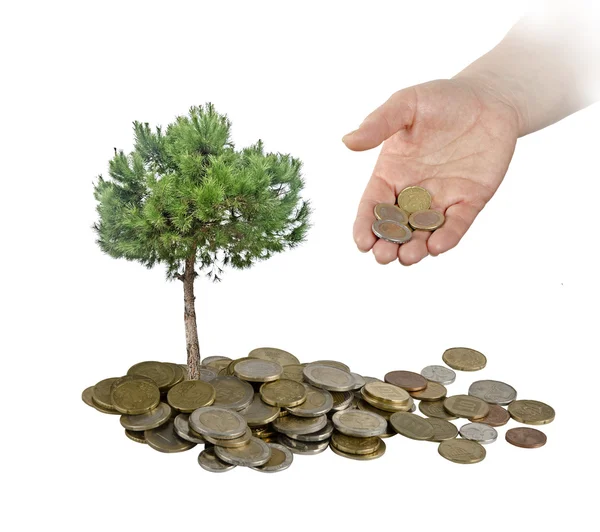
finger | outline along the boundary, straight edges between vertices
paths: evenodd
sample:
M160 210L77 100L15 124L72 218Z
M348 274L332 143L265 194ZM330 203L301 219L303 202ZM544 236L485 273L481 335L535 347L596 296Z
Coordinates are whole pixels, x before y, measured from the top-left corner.
M409 266L420 261L429 255L427 245L427 241L431 233L418 230L413 232L413 235L410 241L400 246L398 252L398 259L402 265Z
M439 229L432 233L427 242L428 251L431 255L435 256L445 252L456 246L473 222L480 210L476 207L467 203L458 203L449 207L446 211L444 225Z
M363 252L369 252L377 240L377 238L372 231L372 225L375 220L374 209L376 204L381 203L395 203L396 199L394 192L388 183L378 176L373 175L370 180L360 201L353 230L353 236L358 249Z
M411 126L414 118L416 98L413 87L395 93L382 105L370 114L356 130L344 136L342 140L349 149L356 151L361 151L371 149L379 145L388 138L400 130Z
M382 239L378 239L373 248L373 253L378 263L383 264L388 264L396 260L398 256L398 251L399 245Z

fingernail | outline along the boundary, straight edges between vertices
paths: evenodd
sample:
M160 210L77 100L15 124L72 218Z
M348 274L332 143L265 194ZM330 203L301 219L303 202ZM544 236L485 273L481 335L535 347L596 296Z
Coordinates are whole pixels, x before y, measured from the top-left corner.
M356 129L346 134L342 137L342 142L345 142L347 138L353 134L358 130Z

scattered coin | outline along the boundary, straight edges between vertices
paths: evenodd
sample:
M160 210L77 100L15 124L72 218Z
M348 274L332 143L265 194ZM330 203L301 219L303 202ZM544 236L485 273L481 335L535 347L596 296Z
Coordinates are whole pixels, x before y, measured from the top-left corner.
M434 436L434 429L429 420L408 412L396 412L390 418L390 423L396 432L406 437L417 440L431 440Z
M379 437L357 437L349 436L339 432L334 432L332 435L330 445L346 453L355 454L371 454L377 451L382 441Z
M183 439L190 442L198 444L205 444L206 442L205 438L201 434L197 433L190 428L189 423L189 415L184 413L177 415L174 419L174 429L178 436Z
M174 430L174 420L170 419L169 421L156 428L144 431L145 439L149 446L158 451L168 453L182 452L190 449L197 444L185 440L179 437Z
M176 378L174 369L170 365L155 361L146 361L133 365L127 372L128 375L143 375L153 380L161 391L166 391Z
M300 364L298 358L286 351L276 348L263 347L252 350L248 355L249 358L256 358L270 361L278 363L283 367L289 365L295 365Z
M419 402L419 410L425 415L431 418L436 418L446 420L454 420L459 418L451 414L444 408L444 400L439 401L425 402Z
M264 402L270 405L275 406L289 408L296 407L303 404L307 398L307 391L304 385L292 380L280 379L276 381L263 384L260 388L260 394Z
M384 382L392 384L409 392L415 392L425 390L427 386L427 381L423 376L411 371L393 371L387 373L384 377Z
M539 448L546 444L547 438L545 434L539 430L527 427L519 427L517 428L513 428L507 431L505 436L506 440L513 445L524 448Z
M332 451L342 457L357 460L370 460L380 458L385 453L386 449L386 445L384 441L380 439L380 443L377 449L374 453L366 454L354 454L345 452L339 449L332 445L331 446Z
M204 437L208 436L222 440L238 438L244 435L248 427L246 422L242 416L238 413L224 408L211 406L196 409L190 414L189 421L190 427L196 432L200 434Z
M438 401L446 397L447 391L444 385L434 382L430 381L425 389L417 392L411 392L411 397L418 400L428 402Z
M443 214L437 211L428 209L429 210L423 210L412 213L409 218L409 224L413 229L418 230L434 231L444 224L445 218Z
M477 421L477 422L496 427L505 425L509 420L510 416L507 410L502 407L498 405L493 404L489 406L489 412L485 417L477 419L471 418L468 420L473 421Z
M444 366L438 365L431 365L426 367L421 371L421 375L429 381L436 382L443 385L447 385L451 384L455 381L456 377L456 373L452 370Z
M373 222L372 229L373 233L378 237L389 242L400 244L407 242L412 238L412 230L407 226L394 221L386 220L376 220Z
M250 405L254 397L254 389L249 383L232 376L222 376L214 379L210 383L215 389L216 395L214 403L210 406L232 409L237 411L241 411Z
M206 448L198 455L198 462L201 467L206 470L210 472L216 472L216 473L229 471L237 466L223 461L216 456L214 449L210 448Z
M171 416L171 409L168 404L161 402L152 410L146 413L137 415L122 415L120 418L121 425L126 429L133 431L143 431L155 428L167 422Z
M307 384L304 384L306 395L306 399L301 405L293 407L286 407L287 411L292 414L299 417L316 417L327 413L334 407L334 400L332 394L325 390L317 388ZM341 392L333 392L337 394ZM342 392L344 393L351 393L349 392Z
M471 464L480 462L485 458L486 454L485 448L482 445L475 441L462 439L449 439L441 442L438 448L439 454L448 460L456 463L465 464Z
M468 394L479 398L491 404L504 405L508 405L517 398L517 392L513 387L503 382L492 380L481 380L472 383L468 390Z
M410 186L401 191L398 197L397 201L399 208L403 210L410 215L415 212L429 209L431 205L432 199L430 193L424 188L416 186Z
M324 452L329 446L329 439L325 440L325 441L309 442L293 439L283 434L279 434L278 438L278 442L290 450L295 454L306 455L315 455Z
M268 443L271 450L271 457L263 466L252 466L251 469L267 473L279 472L289 468L293 461L293 455L288 448L280 444L274 443Z
M296 435L315 433L327 425L327 416L323 415L310 418L303 418L289 415L287 416L278 418L272 422L273 427L279 432L289 435L289 434Z
M406 225L408 222L408 214L396 205L392 204L384 203L379 203L374 208L374 213L375 217L379 220L389 220L394 221L400 224Z
M256 427L265 425L278 418L281 408L267 404L261 399L260 393L255 393L253 400L250 405L238 413L246 420L249 427Z
M475 397L464 395L457 395L446 398L443 404L445 409L451 414L458 417L479 419L485 417L489 412L489 405L484 401Z
M253 382L269 382L279 379L283 371L282 366L277 362L269 360L265 360L258 358L247 358L236 363L234 370L235 375L240 379Z
M555 412L553 408L545 403L533 400L516 400L508 405L508 412L512 418L521 423L533 425L540 425L549 423L553 421L555 417Z
M458 430L456 426L448 421L443 419L435 418L429 418L428 421L432 427L434 434L430 440L431 441L439 442L455 438L458 436Z
M362 437L378 436L385 433L387 429L387 421L381 416L372 412L359 410L343 410L345 411L336 412L332 418L335 429L344 434L349 436Z
M348 371L334 367L321 364L309 364L304 368L303 373L306 380L314 386L330 391L344 392L352 390L354 386L354 379Z
M235 465L249 467L262 465L268 462L271 456L271 449L267 443L256 437L252 437L247 444L241 447L227 448L215 446L214 451L217 457L226 462Z
M453 369L463 371L476 371L484 368L487 363L486 357L478 351L468 348L459 347L447 349L442 356L444 362Z
M143 431L134 431L127 429L125 429L125 433L128 438L135 442L145 444L147 443Z
M285 435L288 437L297 440L305 442L320 442L329 439L333 432L334 428L332 421L329 419L327 419L326 425L318 431L312 433L304 434L295 434L289 433Z
M220 439L214 438L208 435L204 435L204 439L208 442L220 447L229 448L234 448L241 447L247 445L249 441L253 436L253 434L250 428L247 428L245 433L241 436L237 438L227 439Z
M462 426L459 430L461 437L468 440L472 440L482 444L487 444L495 442L498 436L497 431L491 426L481 423L470 423Z

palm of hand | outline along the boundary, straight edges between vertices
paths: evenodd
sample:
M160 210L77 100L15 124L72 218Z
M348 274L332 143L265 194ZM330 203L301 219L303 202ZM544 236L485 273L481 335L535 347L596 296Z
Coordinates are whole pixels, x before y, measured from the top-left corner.
M355 242L363 252L372 248L378 263L388 263L398 258L401 263L408 265L419 261L429 254L436 255L452 248L459 242L477 215L491 198L502 181L512 157L518 134L518 126L515 111L497 97L463 81L453 80L438 80L403 91L397 112L410 114L411 118L406 125L385 140L372 176L361 201L354 230ZM410 185L418 185L428 190L433 198L432 208L446 214L446 223L435 232L415 231L411 241L401 246L376 238L371 231L374 204L384 202L393 203L401 190ZM394 112L392 101L396 95L379 110L381 120L383 111L388 115L383 120L386 127L398 117L388 116Z

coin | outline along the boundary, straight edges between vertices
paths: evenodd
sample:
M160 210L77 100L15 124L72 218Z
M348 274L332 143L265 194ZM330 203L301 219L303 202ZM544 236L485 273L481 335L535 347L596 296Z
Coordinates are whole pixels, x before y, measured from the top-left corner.
M227 448L215 446L214 451L217 457L226 462L235 465L249 467L262 465L268 462L271 456L271 449L268 444L257 438L251 437L247 444L241 447Z
M361 389L362 400L368 403L375 408L379 410L383 410L391 413L395 412L406 411L413 411L415 406L413 400L409 395L409 399L406 403L393 405L389 403L385 403L376 399L368 394L365 390L366 386ZM364 407L363 410L367 410Z
M223 356L210 356L203 359L202 360L202 365L207 366L212 362L215 362L221 360L225 360L229 361L233 360L229 357Z
M196 444L185 440L181 438L175 433L174 426L174 420L170 419L169 421L156 428L144 431L146 442L154 449L161 452L170 453L180 452L188 450L195 446Z
M412 228L418 230L434 231L444 224L445 218L443 214L437 211L428 209L429 210L423 210L412 213L409 218L409 223Z
M346 410L344 411L336 412L332 418L334 426L338 431L349 436L364 437L377 436L385 433L387 429L387 423L386 419L379 415L372 412L359 410Z
M411 186L402 190L398 196L397 201L399 207L410 215L415 212L430 209L432 199L430 193L424 188L416 186Z
M488 403L502 405L507 405L516 399L517 393L513 387L503 382L492 380L481 380L472 383L468 390L468 394L481 399Z
M203 364L217 372L218 375L227 375L227 369L232 361L229 357L224 357L222 358L215 359Z
M545 434L539 430L527 427L519 427L517 428L513 428L508 430L505 435L506 440L513 445L524 448L539 448L546 444L547 438Z
M329 439L334 429L333 424L330 419L327 419L326 425L318 431L312 433L304 434L295 434L289 433L285 435L290 438L301 441L308 442L318 442L323 441Z
M147 413L136 415L121 415L120 420L121 425L126 429L134 431L141 431L153 429L167 422L171 416L171 409L168 404L160 402L157 407Z
M249 427L255 427L267 424L277 418L280 412L280 408L278 407L267 404L261 399L261 395L259 393L255 393L251 404L239 413L246 421Z
M214 438L208 435L205 435L204 438L206 441L220 447L229 448L234 448L241 447L247 445L249 441L253 436L253 434L250 428L247 428L245 433L241 436L237 438L229 439L220 439Z
M350 372L353 377L355 381L355 385L353 389L354 390L360 390L366 383L365 379L360 375L354 372Z
M248 358L237 362L234 368L234 372L237 377L243 380L255 382L269 382L279 379L283 371L282 367L279 363L269 360L265 360L257 358Z
M378 237L389 242L400 244L407 242L412 238L412 232L408 226L389 220L375 220L372 225L372 232Z
M142 380L152 384L157 384L153 380L147 377L140 375L133 374L131 375L126 375L119 378L111 384L110 392L112 397L113 391L120 385L126 382L137 380Z
M271 450L271 456L268 462L261 466L252 466L251 469L262 472L268 473L279 472L289 468L293 460L293 455L288 448L280 444L274 443L268 443Z
M440 400L444 398L447 394L447 390L444 385L434 382L430 381L425 389L421 391L415 392L411 392L411 396L415 399L427 402L431 402Z
M157 361L146 361L133 365L127 372L128 376L133 374L146 376L154 381L161 391L166 391L171 384L175 379L175 371L171 366Z
M252 401L255 393L253 387L247 382L239 380L237 377L229 376L222 376L214 379L209 383L215 388L216 394L215 401L211 406L232 409L238 411L242 410L248 406Z
M374 213L375 217L379 220L391 220L399 223L405 225L408 223L408 214L397 206L393 204L381 203L374 206Z
M332 367L340 369L350 373L350 369L349 366L338 361L332 360L318 360L305 365L323 365Z
M178 436L184 440L199 444L205 444L206 442L203 436L195 432L190 428L189 423L189 415L184 413L177 415L174 419L174 429Z
M424 390L427 386L427 381L423 376L413 372L407 371L393 371L386 374L384 377L385 382L401 388L409 392L414 392Z
M201 365L202 366L198 366L199 380L206 382L209 382L215 379L218 375L217 371L210 367Z
M178 364L182 370L183 371L184 379L185 380L189 380L189 368L187 364Z
M240 357L242 358L235 359L231 361L225 369L225 374L228 375L234 375L234 368L237 362L248 359L248 357Z
M172 367L174 371L175 376L173 380L170 384L171 387L185 380L185 375L186 375L180 365L178 364L173 363L169 362L164 362L162 363Z
M300 405L295 407L287 408L287 411L296 416L301 417L316 417L327 413L333 408L334 400L331 393L325 390L317 388L307 384L304 385L306 392L306 400ZM350 394L350 392L332 392L336 394L346 393Z
M97 408L93 401L93 396L94 386L90 386L85 389L82 393L82 399L84 403L93 408Z
M333 403L331 410L336 411L343 410L349 407L352 401L353 401L354 393L350 391L344 392L331 392Z
M113 405L110 392L111 386L119 378L109 378L99 381L93 388L92 400L94 404L108 410L112 411L116 410Z
M318 431L327 425L327 416L323 415L310 418L303 418L289 415L287 416L278 418L272 422L273 427L279 432L296 435L313 433Z
M317 387L330 391L335 391L340 392L353 390L355 380L350 373L344 370L335 367L318 364L309 364L304 368L303 373L306 380L311 384Z
M482 423L470 423L462 426L459 430L461 437L468 440L473 440L483 444L487 444L495 442L498 436L497 431L492 427Z
M349 436L339 432L334 432L332 435L330 445L346 453L355 454L370 454L376 452L382 441L379 437L357 437Z
M190 426L195 432L199 433L204 437L208 436L219 439L231 439L238 438L244 435L248 427L246 422L243 417L236 412L223 408L210 406L196 409L190 414L189 421Z
M517 400L509 404L508 411L512 418L521 423L535 425L547 424L553 421L555 417L555 412L553 408L545 403L533 400Z
M283 366L283 372L281 378L286 379L293 380L299 382L304 382L304 378L303 371L304 367L308 364L291 364Z
M366 400L372 398L379 402L393 406L400 406L408 404L411 398L407 391L393 384L376 382L366 383L361 392Z
M130 380L122 383L114 388L111 394L111 398L114 408L123 414L136 415L147 413L156 408L160 401L160 391L156 384L148 382L144 380Z
M280 379L276 381L263 384L260 388L260 394L264 402L273 406L291 408L302 404L306 401L307 395L307 391L304 385L295 381L286 379Z
M427 420L433 428L434 434L430 440L431 441L439 442L451 439L456 438L458 434L458 430L456 426L448 421L443 419L435 418L431 418Z
M438 365L431 365L426 367L421 371L421 375L425 377L429 381L436 382L445 385L451 384L455 381L456 377L456 373L452 370L444 366Z
M206 448L199 454L198 458L198 462L201 467L207 471L217 473L229 471L237 466L223 461L216 456L214 449L210 448Z
M489 405L481 399L467 395L458 395L449 397L444 400L444 408L451 414L458 417L471 418L479 419L485 417L489 412Z
M359 410L368 411L375 413L383 417L384 419L389 420L393 412L383 410L376 407L372 405L363 399L362 398L357 402L357 407Z
M281 349L269 347L263 347L261 348L257 348L251 351L248 355L249 358L255 358L275 362L283 366L295 364L300 364L300 363L297 357L290 353Z
M505 425L509 420L510 416L507 410L502 407L498 405L493 404L489 406L489 412L485 417L476 419L472 418L468 419L471 421L477 421L477 422L496 427Z
M444 407L444 401L433 401L431 402L423 402L419 403L419 410L425 415L431 418L436 418L446 420L454 420L459 418L450 414Z
M454 439L446 440L441 442L438 448L439 454L448 460L456 463L469 464L480 462L485 458L486 454L485 448L477 442L470 440L458 439Z
M447 365L456 370L467 371L476 371L482 369L486 366L487 360L485 356L478 351L468 348L458 347L448 349L444 352L442 358Z
M191 380L187 381L183 381L177 384L170 389L167 395L167 400L170 405L181 412L190 413L199 408L208 406L214 403L216 396L216 390L211 384L200 380Z
M290 438L283 434L279 434L278 438L278 442L290 450L295 454L308 455L316 455L326 450L329 445L329 439L324 441L312 442L301 441Z
M433 438L434 434L434 430L428 419L420 417L418 415L406 412L396 412L390 418L390 422L393 428L400 434L409 438L417 440L429 440Z
M355 454L347 453L332 445L331 448L334 453L345 458L357 460L370 460L380 458L385 453L386 449L386 445L384 441L380 439L380 444L378 448L374 453L366 454Z
M139 432L140 431L134 431L127 429L125 429L125 433L128 438L135 442L145 444L147 443L143 431Z

